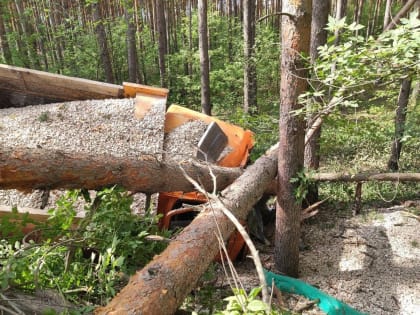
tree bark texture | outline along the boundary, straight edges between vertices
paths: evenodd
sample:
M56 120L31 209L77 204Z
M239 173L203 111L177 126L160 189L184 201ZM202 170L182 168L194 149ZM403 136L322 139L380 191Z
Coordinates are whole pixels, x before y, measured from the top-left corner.
M57 188L70 189L75 188L98 189L115 185L120 185L131 191L147 193L153 193L165 191L190 191L194 188L185 178L180 167L177 162L160 161L149 154L137 157L118 157L106 155L90 155L48 150L44 149L12 148L2 147L0 153L0 189L17 189L25 191L30 191L34 189L46 188L53 189ZM210 192L213 188L213 182L207 165L198 162L181 164L190 177L197 179ZM213 171L217 178L218 189L223 189L235 180L243 172L238 168L227 168L212 166Z
M255 25L256 21L255 16L255 1L250 1L244 0L243 10L244 9L243 15L244 17L243 25L244 47L244 102L243 107L245 113L257 113L257 82L254 46L255 46Z
M149 264L132 276L128 284L107 306L96 309L95 314L138 314L159 315L174 314L176 310L184 300L186 296L195 286L199 278L205 271L217 253L219 247L216 235L217 228L221 231L222 237L226 240L234 229L233 225L220 210L207 204L202 212L173 240L162 254L156 256ZM249 211L262 195L265 189L274 178L276 174L277 156L277 150L272 150L267 154L261 157L252 165L230 186L223 191L220 198L224 205L239 219L245 219Z
M395 122L395 134L394 139L392 143L390 157L388 161L388 169L396 172L399 168L399 160L403 143L401 141L404 135L406 119L407 110L409 99L412 80L407 78L402 81L402 82L398 99L398 104L396 109Z
M97 37L100 54L101 61L103 66L106 80L106 82L110 83L114 83L115 79L112 67L112 63L106 35L105 28L102 21L102 15L100 5L100 3L93 3L93 15L94 21L96 25L95 29Z
M404 15L408 13L408 12L415 4L419 2L419 0L408 0L405 4L396 15L396 16L392 18L390 23L384 28L384 31L387 31L395 27L399 22L402 17L404 17Z
M209 65L208 42L207 12L207 0L198 0L198 25L199 44L200 66L201 88L201 102L202 112L210 116L211 114L210 91Z
M278 166L278 186L276 212L276 225L274 258L276 267L280 272L294 277L298 276L299 260L299 251L298 247L300 234L300 206L294 196L294 186L290 181L297 173L303 169L304 157L304 148L305 126L304 117L294 115L290 112L301 108L297 97L307 89L307 73L301 54L309 55L312 1L308 0L292 1L285 0L282 11L290 14L294 17L282 15L282 47L280 99L279 139Z
M347 0L337 0L336 3L335 14L335 18L337 21L345 17L346 16ZM334 40L334 44L337 45L339 43L340 39L340 35L339 30L336 30L334 34L335 38ZM329 1L324 1L327 2Z
M129 82L135 83L139 83L138 74L139 73L138 68L138 63L136 43L136 28L134 24L133 15L129 10L132 10L132 6L124 8L124 13L127 26L126 38L127 46L127 50L128 72Z
M376 181L385 181L416 182L420 181L420 173L360 173L356 174L338 173L319 173L311 176L311 180L326 182L353 182Z
M3 56L6 63L8 64L12 64L12 57L9 44L7 37L5 26L4 22L3 15L4 10L2 2L0 2L0 38Z
M327 37L326 25L328 21L328 17L330 10L330 1L318 0L313 0L313 4L311 28L310 57L312 64L318 57L318 48L326 43ZM304 158L304 165L306 169L316 170L319 168L320 156L320 147L321 127L319 127L305 145ZM318 185L315 183L309 187L307 196L306 197L307 204L312 204L318 201ZM307 129L311 127L315 118L313 114L307 121Z
M383 23L383 29L385 29L388 25L391 18L391 10L392 0L386 0L384 16Z
M164 0L156 0L156 8L157 28L159 36L158 37L158 43L159 61L160 81L161 87L167 87L166 63L165 61L167 52L167 43L166 28L166 24L164 6Z

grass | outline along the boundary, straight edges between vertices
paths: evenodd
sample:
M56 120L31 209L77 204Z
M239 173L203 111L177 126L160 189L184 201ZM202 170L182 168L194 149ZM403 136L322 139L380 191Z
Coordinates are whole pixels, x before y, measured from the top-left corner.
M41 122L47 122L49 119L49 112L47 111L42 112L39 116L38 119Z

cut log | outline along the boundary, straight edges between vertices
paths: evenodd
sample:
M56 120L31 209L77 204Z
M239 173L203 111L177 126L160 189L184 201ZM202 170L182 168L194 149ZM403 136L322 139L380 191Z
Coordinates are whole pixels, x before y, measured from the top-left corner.
M17 189L25 191L30 191L34 189L53 189L62 188L66 189L79 188L84 188L93 190L114 185L120 185L131 191L149 193L168 191L190 191L194 188L183 175L180 166L177 162L160 161L152 155L147 155L120 157L105 155L91 155L79 153L68 153L60 151L51 151L41 148L32 149L22 148L11 148L3 147L0 151L0 189ZM203 163L189 161L189 163L180 164L190 176L196 179L207 189L212 189L212 179L208 171L208 166ZM239 168L228 168L213 166L211 167L217 178L218 189L223 189L235 180L243 171Z
M62 101L92 99L117 98L123 97L124 90L122 86L78 78L65 76L46 72L0 64L0 92L1 107L17 107L38 104L52 103Z
M375 173L359 173L355 174L343 173L329 173L307 174L310 179L311 180L319 182L352 182L375 181L389 181L412 182L420 182L420 173ZM274 180L269 186L265 193L268 195L275 195L277 190L277 184Z
M27 191L35 189L63 189L78 188L95 189L118 184L132 191L148 193L171 191L189 191L193 186L184 178L178 166L180 162L191 176L202 183L204 187L212 189L212 183L206 164L194 160L198 143L210 121L206 120L197 113L196 118L191 111L185 113L186 120L178 119L184 116L178 112L165 118L165 96L160 95L165 91L158 90L138 93L136 99L83 101L33 106L18 109L14 108L0 110L0 189L17 189ZM228 136L228 152L220 163L226 166L243 165L249 150L252 146L251 132L245 131L238 127L217 121ZM218 189L222 189L234 181L242 172L238 169L226 169L214 167L214 171L218 177ZM133 93L126 84L128 94ZM163 129L170 125L164 135ZM221 163L229 159L229 163Z
M340 173L320 173L312 176L311 177L312 180L318 181L341 182L352 182L375 181L381 181L412 182L416 182L420 181L420 173L360 173L356 174Z
M225 241L233 231L233 225L221 210L207 205L201 213L174 239L163 253L155 257L149 264L132 276L127 286L106 306L96 310L94 314L139 314L158 315L173 314L189 292L194 288L198 280L208 267L218 251L218 242L216 236L216 232L219 228ZM262 195L264 191L277 174L277 148L273 148L265 155L261 157L252 165L231 185L221 192L221 202L239 219L246 219L248 213L252 207Z

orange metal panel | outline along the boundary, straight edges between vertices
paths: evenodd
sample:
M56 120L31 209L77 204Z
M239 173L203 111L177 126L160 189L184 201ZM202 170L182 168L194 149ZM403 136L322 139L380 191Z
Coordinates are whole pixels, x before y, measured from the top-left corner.
M223 121L214 117L209 116L177 105L171 105L167 111L165 122L165 134L189 121L196 120L200 120L208 123L215 121L227 136L228 138L228 146L232 148L232 151L218 163L219 166L232 167L245 166L248 160L250 150L251 150L254 145L253 133L250 131Z

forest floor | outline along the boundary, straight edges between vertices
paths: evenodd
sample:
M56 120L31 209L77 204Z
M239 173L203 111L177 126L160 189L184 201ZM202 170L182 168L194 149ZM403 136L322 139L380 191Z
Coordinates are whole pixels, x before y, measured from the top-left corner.
M303 249L300 253L300 279L318 288L328 294L346 303L359 311L373 315L378 314L397 314L412 315L420 313L420 242L419 223L420 200L385 208L366 208L361 215L353 216L349 213L332 209L322 209L318 215L304 222L302 229ZM244 286L248 290L259 285L253 262L249 259L236 263L236 269ZM258 246L264 268L275 272L272 246ZM309 301L296 295L284 295L283 300L285 308L296 311ZM325 314L315 306L303 311L302 314ZM217 285L228 286L228 280L221 274L219 279L224 279ZM274 298L273 303L279 303L279 299Z

